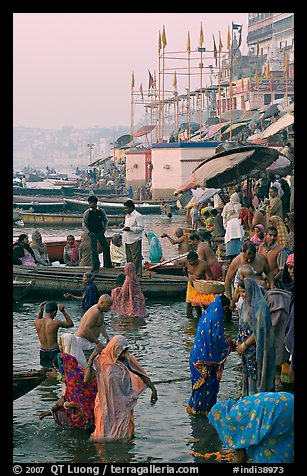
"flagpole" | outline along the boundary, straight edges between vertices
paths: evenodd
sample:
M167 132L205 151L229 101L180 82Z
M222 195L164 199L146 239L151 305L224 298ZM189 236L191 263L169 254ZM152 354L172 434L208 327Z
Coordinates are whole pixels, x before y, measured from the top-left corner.
M135 82L134 77L134 71L132 74L131 93L131 116L130 133L131 137L130 146L130 150L133 150L134 146L134 140L133 136L134 130L134 105L133 101L134 89Z
M165 70L164 72L165 64L165 47L167 43L166 40L165 28L163 24L162 39L162 47L163 51L162 56L162 143L164 140L164 102L165 84Z
M203 67L202 60L202 54L203 50L202 46L204 41L203 34L202 26L202 22L201 21L200 39L199 44L200 42L200 120L199 118L200 126L200 142L202 142L202 111L203 107L202 102L202 71Z
M220 75L221 75L220 68L221 50L221 44L220 31L219 33L219 39L218 58L218 86L219 104L219 140L222 141L221 126L221 116L222 112L221 95L221 89L220 84L221 80Z
M158 126L157 137L157 141L160 142L161 136L161 33L159 29L158 51L159 59L159 65L158 84Z
M227 43L228 41L227 47L228 45L229 59L229 88L230 108L230 116L229 114L230 122L230 126L229 124L230 130L230 134L229 139L232 140L232 89L231 70L231 41L230 37L229 26L228 27L228 36Z
M286 83L286 105L288 108L288 57L286 52L284 52L284 68Z
M190 116L190 89L191 85L190 84L191 80L190 65L190 55L191 51L190 44L190 35L188 31L188 43L187 47L188 55L188 88L187 101L187 105L188 125L188 141L189 143L191 134L190 123L191 119Z

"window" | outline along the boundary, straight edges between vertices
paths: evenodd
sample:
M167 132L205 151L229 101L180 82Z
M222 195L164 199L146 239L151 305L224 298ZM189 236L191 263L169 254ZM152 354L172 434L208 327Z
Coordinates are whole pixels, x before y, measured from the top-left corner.
M269 105L271 102L271 94L264 94L264 105Z

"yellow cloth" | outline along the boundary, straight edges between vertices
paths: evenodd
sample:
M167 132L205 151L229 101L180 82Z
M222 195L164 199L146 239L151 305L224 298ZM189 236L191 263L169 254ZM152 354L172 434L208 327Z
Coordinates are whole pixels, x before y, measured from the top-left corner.
M112 243L110 243L110 255L112 263L123 265L126 263L126 253L124 245L123 245L120 247L116 246Z

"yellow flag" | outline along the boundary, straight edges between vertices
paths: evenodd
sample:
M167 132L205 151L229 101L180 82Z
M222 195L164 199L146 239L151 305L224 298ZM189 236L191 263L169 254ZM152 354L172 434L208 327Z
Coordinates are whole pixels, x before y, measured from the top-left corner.
M286 52L284 52L284 72L287 73L288 73L288 56Z
M266 79L270 79L270 70L269 61L266 66L265 73L265 75Z
M218 51L220 55L223 47L223 45L221 39L220 32L219 33L219 44Z
M158 53L160 53L162 47L161 34L160 30L159 29L159 33L158 46Z
M189 54L191 53L191 49L190 38L190 34L188 31L187 44L187 50Z
M176 70L174 73L173 84L174 90L177 90L177 83Z
M257 85L259 84L258 71L259 70L256 70L255 77L255 81Z
M228 25L227 41L227 48L230 52L231 44L231 37L229 27Z
M131 88L132 90L135 86L135 82L134 73L133 71L132 76Z
M162 44L163 50L167 44L166 34L165 32L165 28L163 24L162 39Z
M229 94L231 98L233 94L233 90L232 83L230 80L229 87Z
M201 23L200 35L199 40L199 45L201 48L204 41L204 37L203 33L202 22Z

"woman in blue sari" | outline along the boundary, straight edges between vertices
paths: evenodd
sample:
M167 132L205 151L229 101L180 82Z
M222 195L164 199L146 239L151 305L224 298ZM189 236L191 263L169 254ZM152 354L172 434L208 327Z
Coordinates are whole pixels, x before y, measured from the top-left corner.
M216 403L208 415L209 422L215 427L224 446L235 451L233 463L244 463L248 459L253 463L293 463L294 437L294 395L287 392L261 392L238 400L232 399Z
M229 347L224 335L223 317L228 312L230 301L225 295L218 295L203 313L199 320L193 345L190 352L190 369L191 375L192 391L187 408L188 414L207 414L216 402L219 389L219 383L227 356Z
M245 278L238 283L239 293L243 300L240 312L239 323L239 329L237 341L237 350L242 359L243 384L242 397L260 392L270 392L275 390L275 342L274 331L272 326L270 309L259 286L253 278Z
M151 231L147 231L145 234L148 240L149 248L149 259L150 263L160 263L163 256L163 254L161 244L157 236Z

